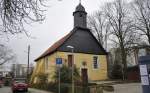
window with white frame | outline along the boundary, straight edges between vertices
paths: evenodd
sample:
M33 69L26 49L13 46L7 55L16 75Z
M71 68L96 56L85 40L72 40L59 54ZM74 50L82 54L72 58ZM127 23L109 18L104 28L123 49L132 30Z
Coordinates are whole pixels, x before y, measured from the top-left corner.
M93 67L94 69L98 69L98 56L93 56Z

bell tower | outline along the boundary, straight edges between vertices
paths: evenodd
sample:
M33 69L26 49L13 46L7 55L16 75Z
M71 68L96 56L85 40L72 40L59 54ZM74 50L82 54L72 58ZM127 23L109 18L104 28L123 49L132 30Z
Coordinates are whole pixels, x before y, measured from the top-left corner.
M73 12L74 20L74 27L78 27L87 28L87 12L86 12L84 7L82 6L81 2L81 0L78 6L77 5L75 12Z

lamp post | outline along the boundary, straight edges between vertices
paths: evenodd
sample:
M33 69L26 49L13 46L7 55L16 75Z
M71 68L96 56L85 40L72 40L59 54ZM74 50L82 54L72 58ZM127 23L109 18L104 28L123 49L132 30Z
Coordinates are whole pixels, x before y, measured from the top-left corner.
M73 55L72 63L72 93L74 93L74 80L73 75L74 77L73 73L74 75L74 56L73 56L74 51L74 47L69 45L68 44L67 48L71 49L72 57Z
M29 83L29 68L30 56L30 45L28 45L28 58L27 71L27 83Z

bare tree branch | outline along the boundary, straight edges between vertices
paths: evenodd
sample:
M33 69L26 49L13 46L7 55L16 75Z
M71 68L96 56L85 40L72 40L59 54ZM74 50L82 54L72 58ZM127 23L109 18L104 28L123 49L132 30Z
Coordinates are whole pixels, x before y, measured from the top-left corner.
M45 1L43 0L0 0L0 29L1 34L10 34L15 35L13 34L23 33L23 32L27 34L26 32L27 32L24 28L25 24L28 24L32 22L36 22L43 21L45 19L45 15L42 13L46 10L42 10L43 5L44 6L43 2Z
M111 34L110 37L114 37L110 40L114 42L112 43L115 43L120 50L121 54L121 61L123 65L124 77L125 79L127 74L127 72L126 74L127 66L127 62L126 60L128 52L128 49L133 46L133 45L136 41L137 40L138 40L136 35L138 34L135 31L135 27L133 19L132 21L132 16L130 11L128 7L128 3L125 2L125 0L115 0L114 2L110 3L107 4L104 9L105 9L105 14L108 21L108 23L110 26L110 30Z
M133 4L132 2L132 7L134 11L135 19L137 20L136 24L136 28L141 31L141 34L145 35L146 38L147 36L147 41L150 45L150 0L134 0Z
M12 61L15 57L14 52L13 54L12 50L8 49L7 47L3 45L4 46L0 46L0 65L2 65L7 62Z
M106 21L106 19L104 15L104 12L102 11L97 11L97 12L90 16L88 16L88 24L89 28L91 28L93 33L96 37L100 44L103 45L104 48L107 49L107 43L108 37L109 33L108 35L109 30L109 26Z

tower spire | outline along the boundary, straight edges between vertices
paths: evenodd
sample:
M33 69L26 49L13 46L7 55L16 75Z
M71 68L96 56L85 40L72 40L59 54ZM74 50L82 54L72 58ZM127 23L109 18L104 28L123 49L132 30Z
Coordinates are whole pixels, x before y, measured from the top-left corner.
M79 4L81 4L81 0L79 0Z
M82 0L79 0L79 6L78 4L75 10L75 12L73 12L74 20L74 27L79 27L86 28L87 26L86 17L87 19L87 14L84 7L82 6L81 1Z

